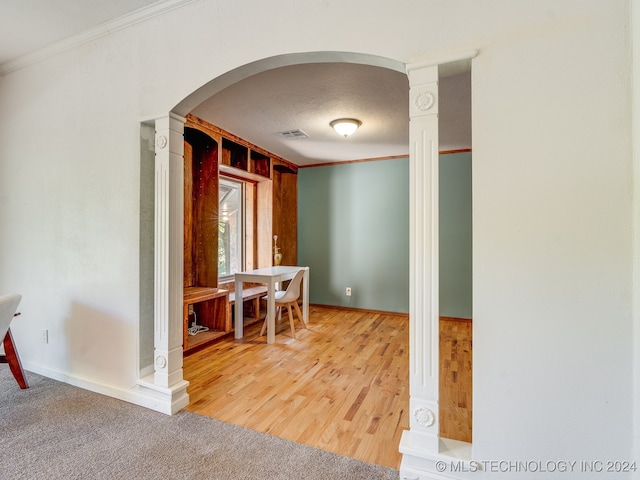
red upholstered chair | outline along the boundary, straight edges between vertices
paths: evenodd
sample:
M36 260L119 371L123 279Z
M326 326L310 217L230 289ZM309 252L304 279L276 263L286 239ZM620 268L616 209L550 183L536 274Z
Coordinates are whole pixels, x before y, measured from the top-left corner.
M21 365L19 357L14 344L10 329L11 322L15 316L19 315L16 311L21 299L21 295L15 294L0 297L0 339L3 339L4 355L0 355L0 363L8 363L10 369L20 388L25 389L29 387Z

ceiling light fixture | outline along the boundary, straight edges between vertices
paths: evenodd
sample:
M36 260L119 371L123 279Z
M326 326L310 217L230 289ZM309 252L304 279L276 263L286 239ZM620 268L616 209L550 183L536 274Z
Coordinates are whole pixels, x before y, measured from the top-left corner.
M330 122L330 126L333 127L336 132L346 138L348 136L354 133L362 123L362 122L356 119L348 118L340 118L342 119L337 119Z

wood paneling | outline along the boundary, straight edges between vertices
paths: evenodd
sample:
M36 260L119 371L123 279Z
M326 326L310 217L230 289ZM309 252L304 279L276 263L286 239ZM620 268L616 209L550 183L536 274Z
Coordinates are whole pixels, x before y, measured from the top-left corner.
M261 182L256 185L257 200L256 209L256 254L255 268L271 267L273 263L273 227L272 223L273 205L273 190L272 188L273 182L271 180Z
M185 272L185 282L190 281L188 286L217 287L218 253L218 142L201 132L190 128L185 128L185 165L185 175L190 168L190 178L185 180L185 243L190 235L191 241L191 248L185 247L185 254L192 253L188 259L185 255L184 261L189 278ZM189 214L186 209L192 209ZM189 152L190 158L186 157Z
M255 184L247 182L245 185L245 261L244 270L251 270L257 267L257 217L256 213L257 209L257 190Z
M274 162L273 179L273 234L278 236L278 245L283 256L282 261L282 265L297 265L297 174L286 168L287 167Z
M194 257L194 245L193 236L194 232L193 211L193 149L190 143L184 141L184 237L184 252L183 287L195 286L195 272L193 259Z

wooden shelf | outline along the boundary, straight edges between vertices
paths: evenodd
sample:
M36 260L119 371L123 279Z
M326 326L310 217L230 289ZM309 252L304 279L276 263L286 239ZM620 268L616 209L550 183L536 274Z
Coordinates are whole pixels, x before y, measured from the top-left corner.
M197 129L219 142L221 146L219 160L220 171L230 175L248 179L259 182L272 179L274 166L287 172L296 174L298 169L296 165L278 156L231 133L188 113L186 117L188 127Z
M247 147L223 137L222 140L222 152L221 163L243 171L247 171L249 163L248 161L249 155L249 151Z
M267 178L271 178L271 161L270 157L254 150L250 150L250 161L249 165L250 169L250 173L254 173L263 177Z
M194 352L199 349L203 348L220 339L231 335L231 332L227 332L212 330L201 332L200 331L197 335L189 336L189 348L185 350L184 354L189 354Z
M231 332L230 321L228 317L228 291L223 289L208 287L185 287L183 297L183 313L184 319L183 332L183 349L185 353L195 348L210 343L223 336ZM192 306L196 323L210 329L195 335L189 335L188 332L190 320L189 306Z

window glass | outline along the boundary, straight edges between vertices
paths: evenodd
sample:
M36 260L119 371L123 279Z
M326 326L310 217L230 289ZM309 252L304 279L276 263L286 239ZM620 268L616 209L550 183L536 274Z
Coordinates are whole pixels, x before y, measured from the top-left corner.
M235 273L242 270L243 260L243 214L244 210L243 201L243 183L225 178L220 178L219 185L219 221L218 252L218 278L230 277Z

